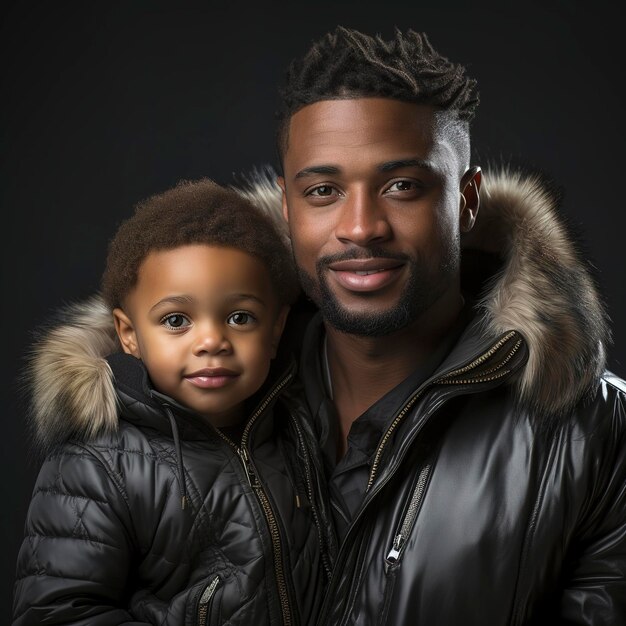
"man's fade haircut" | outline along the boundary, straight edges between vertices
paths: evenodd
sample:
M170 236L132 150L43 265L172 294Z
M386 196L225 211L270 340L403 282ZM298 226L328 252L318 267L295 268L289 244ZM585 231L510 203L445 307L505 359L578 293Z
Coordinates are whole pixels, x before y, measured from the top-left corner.
M323 100L368 97L381 97L422 104L428 104L451 114L451 120L460 122L467 132L479 103L476 79L467 78L465 66L451 62L433 48L426 34L410 29L403 33L396 27L393 39L385 40L379 35L371 36L354 29L339 26L313 44L301 58L294 59L288 66L283 84L279 91L280 98L277 113L277 150L281 164L287 147L289 120L302 107Z
M184 180L169 190L154 195L136 204L133 215L122 222L109 244L105 269L101 281L101 293L109 308L121 307L124 299L136 284L141 264L151 252L169 250L187 245L204 244L238 249L259 259L266 267L279 302L283 304L292 304L300 291L291 253L270 218L240 194L207 178L192 181Z

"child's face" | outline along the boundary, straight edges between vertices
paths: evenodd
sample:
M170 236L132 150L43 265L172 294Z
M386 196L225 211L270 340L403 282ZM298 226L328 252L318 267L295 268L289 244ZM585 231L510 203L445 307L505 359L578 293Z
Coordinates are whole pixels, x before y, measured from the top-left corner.
M234 424L242 418L242 402L260 388L267 376L289 309L278 304L268 271L261 261L238 249L198 244L150 253L140 267L137 284L125 299L124 310L116 309L114 313L117 332L125 351L143 360L156 389L206 417L216 427Z

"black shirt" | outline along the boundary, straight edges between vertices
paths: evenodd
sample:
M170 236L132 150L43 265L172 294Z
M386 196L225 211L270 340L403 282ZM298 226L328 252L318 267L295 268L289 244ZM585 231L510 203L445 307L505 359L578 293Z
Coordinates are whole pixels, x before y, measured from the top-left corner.
M310 322L305 335L302 356L301 374L305 384L307 400L317 427L324 453L325 466L334 518L339 539L342 540L354 515L360 506L366 491L371 467L377 447L381 438L413 392L431 376L450 351L468 322L470 307L466 306L454 326L430 357L406 378L371 406L352 423L348 436L346 454L337 462L338 417L332 401L332 384L328 379L324 347L325 333L322 317L318 313Z

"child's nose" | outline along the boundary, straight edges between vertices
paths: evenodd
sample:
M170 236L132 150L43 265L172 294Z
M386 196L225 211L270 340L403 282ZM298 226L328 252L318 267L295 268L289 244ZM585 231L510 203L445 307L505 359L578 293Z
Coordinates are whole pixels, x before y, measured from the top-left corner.
M205 353L209 354L230 353L232 350L232 346L226 335L218 325L210 324L200 328L193 348L194 354L199 355Z

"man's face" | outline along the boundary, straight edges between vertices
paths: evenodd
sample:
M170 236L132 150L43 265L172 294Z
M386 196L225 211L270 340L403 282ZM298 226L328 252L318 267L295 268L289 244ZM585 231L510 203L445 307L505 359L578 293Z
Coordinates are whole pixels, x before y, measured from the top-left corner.
M432 107L379 98L321 101L304 107L290 119L288 143L283 160L284 176L280 181L283 192L283 210L288 221L295 258L304 289L320 309L325 320L338 330L356 335L379 336L388 334L412 324L433 307L446 307L459 294L460 222L462 215L459 188L462 165L451 139L443 132Z

